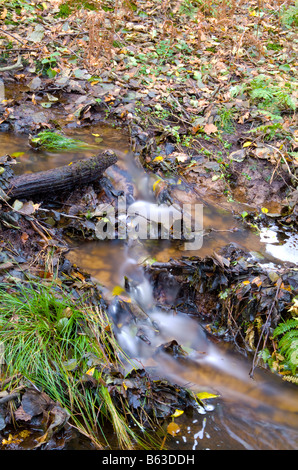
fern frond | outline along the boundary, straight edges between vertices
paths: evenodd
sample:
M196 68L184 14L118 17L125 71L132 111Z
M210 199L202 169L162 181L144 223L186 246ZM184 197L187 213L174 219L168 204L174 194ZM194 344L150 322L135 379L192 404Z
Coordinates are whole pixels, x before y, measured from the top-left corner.
M290 375L288 376L283 376L283 380L286 381L293 383L298 384L298 377L297 377Z
M286 322L282 323L279 324L275 329L273 333L273 337L275 338L280 335L283 334L287 333L286 332L296 328L298 329L298 320L295 318L291 318L293 319L288 319Z
M285 344L295 340L298 339L298 329L291 329L290 331L286 332L282 338L280 339L279 343L282 347Z

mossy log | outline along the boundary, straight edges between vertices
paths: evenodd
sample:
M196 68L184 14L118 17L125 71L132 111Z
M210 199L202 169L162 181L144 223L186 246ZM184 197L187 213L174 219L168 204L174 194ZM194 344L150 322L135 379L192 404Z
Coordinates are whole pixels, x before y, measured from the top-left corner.
M96 156L87 159L83 159L68 165L45 171L28 174L24 174L20 176L16 176L10 180L9 187L7 193L10 198L27 198L33 196L43 195L53 193L58 193L64 191L70 191L80 186L92 183L98 180L106 169L117 161L117 157L114 152L108 150L101 153Z

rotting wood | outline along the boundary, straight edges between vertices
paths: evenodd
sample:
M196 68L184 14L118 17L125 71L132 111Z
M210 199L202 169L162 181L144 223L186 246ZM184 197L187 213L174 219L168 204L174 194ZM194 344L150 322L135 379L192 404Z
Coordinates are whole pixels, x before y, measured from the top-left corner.
M92 183L98 180L106 169L117 161L117 155L112 151L108 150L88 159L83 159L71 164L53 169L14 177L10 182L7 193L10 198L26 198L34 196L60 192L75 189L76 187Z

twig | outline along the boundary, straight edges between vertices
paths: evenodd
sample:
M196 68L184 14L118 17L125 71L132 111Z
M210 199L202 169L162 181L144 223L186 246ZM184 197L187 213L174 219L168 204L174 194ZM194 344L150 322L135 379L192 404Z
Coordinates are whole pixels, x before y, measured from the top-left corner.
M261 334L260 334L257 346L254 355L251 369L249 373L250 377L253 378L254 370L258 363L258 360L257 355L259 351L259 347L263 336L265 331L266 330L270 319L271 319L271 315L274 307L276 303L280 289L282 283L282 279L279 279L276 293L269 312L265 323L262 328ZM266 342L268 336L268 332L267 331L266 337L264 343Z
M12 65L8 66L7 66L0 68L0 72L8 71L16 69L23 68L23 66L21 62L21 57L22 56L18 55L18 59L16 63Z
M15 392L13 392L1 398L0 399L0 405L2 405L19 397L19 393Z
M48 239L39 228L35 225L33 221L29 219L29 221L34 230L44 239L47 244L49 241Z
M21 40L9 32L6 31L0 28L0 32L5 34L11 37L22 44L23 45L25 45L25 43Z
M274 169L271 177L270 180L269 184L271 185L272 181L273 181L274 175L278 168L281 161L281 158L283 157L280 157L275 168Z
M291 176L292 177L296 180L298 181L298 178L292 173L288 164L285 157L280 150L273 146L269 144L266 145L277 151L281 156L282 159L283 157L283 160L287 167L288 171Z

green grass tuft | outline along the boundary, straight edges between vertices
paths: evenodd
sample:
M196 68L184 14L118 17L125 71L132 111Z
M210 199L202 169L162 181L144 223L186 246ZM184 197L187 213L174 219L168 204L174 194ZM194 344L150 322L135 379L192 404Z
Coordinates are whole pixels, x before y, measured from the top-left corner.
M123 370L121 360L123 353L114 336L106 312L98 307L86 307L86 303L74 302L69 294L64 292L54 283L50 286L30 283L27 287L20 283L15 287L0 284L0 344L4 345L5 357L4 377L21 376L22 381L28 381L47 394L69 412L72 424L91 439L95 443L101 447L109 445L103 431L104 423L112 424L120 448L132 448L137 442L141 447L145 445L136 434L128 422L129 408L124 399L122 408L114 404L107 387L106 378L112 371ZM135 422L135 427L142 429L141 423Z

